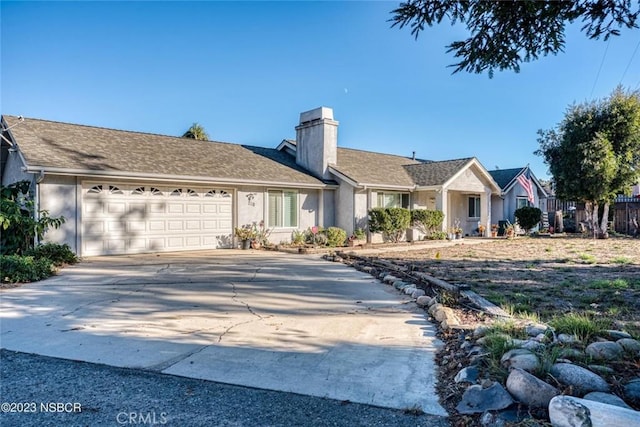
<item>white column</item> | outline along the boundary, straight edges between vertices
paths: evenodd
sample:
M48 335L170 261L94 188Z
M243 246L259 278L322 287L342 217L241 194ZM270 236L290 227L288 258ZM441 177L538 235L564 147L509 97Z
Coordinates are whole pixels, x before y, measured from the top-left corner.
M486 236L490 229L491 225L491 204L490 206L491 198L491 189L486 187L485 188L485 192L480 195L481 202L480 223L485 226L485 231L483 236Z
M318 201L317 218L317 222L318 226L323 227L324 227L324 206L325 202L324 197L324 190L319 188L318 193Z
M448 228L449 224L448 211L448 190L443 189L436 193L436 210L442 211L444 215L442 226L442 231L446 232Z

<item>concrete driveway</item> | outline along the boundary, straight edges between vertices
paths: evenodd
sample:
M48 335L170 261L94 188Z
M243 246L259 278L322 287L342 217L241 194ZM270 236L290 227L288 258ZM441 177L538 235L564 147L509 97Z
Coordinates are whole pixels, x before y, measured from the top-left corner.
M217 251L211 252L94 258L65 269L55 278L0 292L0 347L12 350L123 367L139 368L175 375L239 385L362 403L397 409L418 408L429 414L446 415L434 392L435 372L434 354L438 346L433 326L425 320L424 312L407 298L369 276L340 264L326 262L315 256L296 256L262 252Z

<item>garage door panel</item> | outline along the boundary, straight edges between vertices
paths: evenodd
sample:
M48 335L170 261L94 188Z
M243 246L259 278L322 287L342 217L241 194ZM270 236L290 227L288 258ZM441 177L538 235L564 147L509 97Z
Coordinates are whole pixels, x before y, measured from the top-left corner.
M170 203L169 206L168 213L172 214L176 214L183 213L184 211L184 205L180 203Z
M122 214L126 212L126 204L123 200L122 202L109 202L108 205L107 212L110 214Z
M148 223L149 227L149 231L159 232L160 231L165 231L166 226L165 225L165 221L155 220L149 220Z
M232 208L230 192L219 189L193 187L180 189L144 184L117 184L106 182L83 182L82 237L83 255L119 254L158 251L213 248L230 246L232 241ZM118 192L110 191L112 187L118 187ZM219 197L224 193L228 197Z

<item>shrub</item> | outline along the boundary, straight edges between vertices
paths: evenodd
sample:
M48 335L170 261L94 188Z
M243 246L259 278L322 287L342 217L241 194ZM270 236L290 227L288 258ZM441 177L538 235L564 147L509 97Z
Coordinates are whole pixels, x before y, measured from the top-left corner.
M433 232L427 236L427 239L432 240L445 240L447 237L447 233L443 231L435 231Z
M64 264L73 264L78 262L78 258L71 250L68 244L44 243L46 244L41 244L32 249L27 250L25 253L26 256L31 256L38 259L41 258L47 258L56 266L60 266Z
M444 219L444 215L442 211L421 209L411 210L411 224L424 234L429 236L441 227Z
M344 246L347 236L346 231L338 227L330 227L324 231L327 237L327 245L331 247Z
M52 261L46 258L35 258L31 256L7 255L0 255L0 270L2 273L2 282L16 283L21 282L31 282L41 280L50 276L54 273L54 267Z
M409 227L411 220L411 215L409 210L402 208L374 208L369 211L369 230L374 233L382 233L385 238L397 243L401 238L405 231Z
M65 221L64 217L53 218L49 216L48 211L44 210L39 211L39 218L35 220L35 204L31 198L29 181L22 181L6 186L0 186L0 227L3 231L0 235L0 254L21 254L33 247L34 237L41 239L49 228L59 228Z
M516 210L514 214L517 221L520 226L528 232L532 228L536 226L541 220L542 212L539 208L529 206L525 206Z

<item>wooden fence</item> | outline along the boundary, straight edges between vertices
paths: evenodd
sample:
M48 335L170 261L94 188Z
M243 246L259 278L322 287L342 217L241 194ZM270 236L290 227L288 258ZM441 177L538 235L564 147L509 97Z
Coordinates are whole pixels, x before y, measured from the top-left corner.
M614 230L617 232L635 236L640 235L640 201L636 198L635 200L631 199L630 201L620 201L620 197L615 204L613 221L614 225Z

